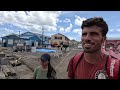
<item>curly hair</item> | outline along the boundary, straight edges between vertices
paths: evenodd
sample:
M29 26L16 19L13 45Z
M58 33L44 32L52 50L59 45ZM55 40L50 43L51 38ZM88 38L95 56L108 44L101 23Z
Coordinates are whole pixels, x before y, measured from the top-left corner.
M83 22L81 26L82 31L84 27L98 26L99 27L103 30L100 31L102 32L102 36L106 36L106 35L108 31L108 25L107 24L102 17L93 17L95 18L90 18L84 21Z

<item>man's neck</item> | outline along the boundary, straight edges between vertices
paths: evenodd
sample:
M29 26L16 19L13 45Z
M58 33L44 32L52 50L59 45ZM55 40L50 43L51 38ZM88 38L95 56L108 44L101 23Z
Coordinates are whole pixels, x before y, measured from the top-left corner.
M101 52L97 52L93 53L85 53L84 55L85 61L91 64L93 64L97 63L103 59L103 53Z

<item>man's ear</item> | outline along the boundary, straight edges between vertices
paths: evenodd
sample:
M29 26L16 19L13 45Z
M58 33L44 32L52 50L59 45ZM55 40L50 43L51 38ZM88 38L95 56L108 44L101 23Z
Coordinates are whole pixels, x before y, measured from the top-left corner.
M108 37L104 36L103 37L102 42L105 43L106 42L106 38Z
M106 36L104 36L102 40L102 46L105 46L106 40Z
M107 37L105 35L104 37L104 41L106 41Z

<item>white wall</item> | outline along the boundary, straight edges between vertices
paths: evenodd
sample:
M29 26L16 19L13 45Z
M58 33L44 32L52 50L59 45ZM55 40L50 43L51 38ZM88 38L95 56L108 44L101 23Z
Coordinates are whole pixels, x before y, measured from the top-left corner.
M13 39L8 39L8 44L13 44Z

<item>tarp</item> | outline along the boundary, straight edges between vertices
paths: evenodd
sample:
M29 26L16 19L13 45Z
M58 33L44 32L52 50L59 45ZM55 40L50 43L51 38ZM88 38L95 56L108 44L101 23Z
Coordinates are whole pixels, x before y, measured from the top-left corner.
M36 49L37 52L42 52L51 53L56 52L56 50L46 49Z

